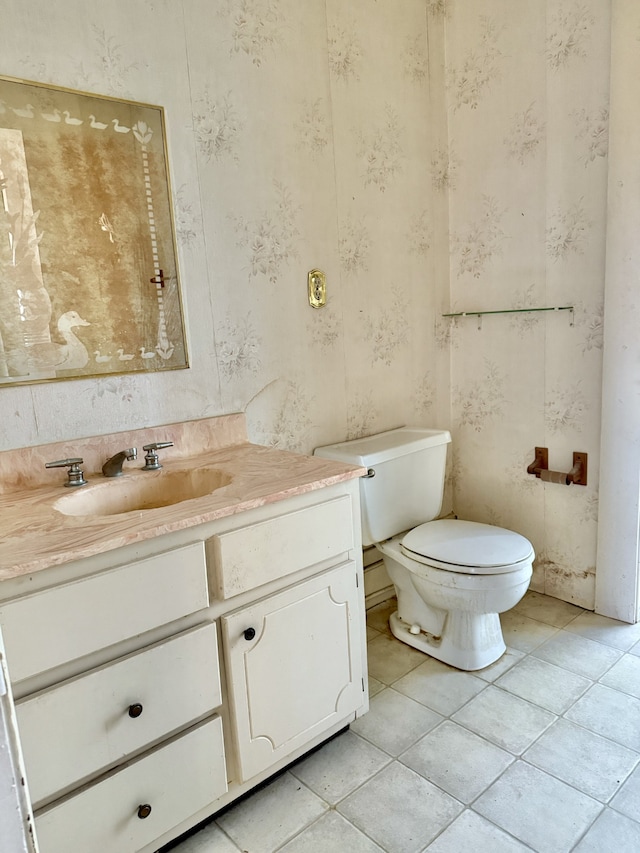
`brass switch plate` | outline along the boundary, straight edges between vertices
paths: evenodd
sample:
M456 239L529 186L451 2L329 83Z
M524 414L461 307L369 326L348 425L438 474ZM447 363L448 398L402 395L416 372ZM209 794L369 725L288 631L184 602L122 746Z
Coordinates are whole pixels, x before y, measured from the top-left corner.
M309 303L312 307L317 308L323 307L326 303L326 276L320 269L314 269L308 272L308 293Z

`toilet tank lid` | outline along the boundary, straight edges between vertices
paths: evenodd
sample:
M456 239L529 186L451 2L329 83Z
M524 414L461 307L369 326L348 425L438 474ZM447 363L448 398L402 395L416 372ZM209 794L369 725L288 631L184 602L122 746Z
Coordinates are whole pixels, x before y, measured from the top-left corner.
M369 436L316 448L313 454L319 456L366 467L431 447L448 443L452 440L449 431L415 427L402 427Z

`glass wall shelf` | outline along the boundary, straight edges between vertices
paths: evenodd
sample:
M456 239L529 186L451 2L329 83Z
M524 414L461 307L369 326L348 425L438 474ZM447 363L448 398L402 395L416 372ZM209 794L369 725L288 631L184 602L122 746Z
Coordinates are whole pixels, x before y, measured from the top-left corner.
M558 307L524 308L479 311L466 311L450 313L446 313L441 316L445 317L465 317L470 316L477 317L486 315L522 313L558 311L574 311L574 306L562 306Z
M529 313L570 311L570 321L569 325L573 327L574 313L574 306L561 306L557 307L522 308L480 311L466 311L447 313L442 314L442 317L451 318L475 317L478 321L478 329L481 329L482 317L488 315L508 314Z

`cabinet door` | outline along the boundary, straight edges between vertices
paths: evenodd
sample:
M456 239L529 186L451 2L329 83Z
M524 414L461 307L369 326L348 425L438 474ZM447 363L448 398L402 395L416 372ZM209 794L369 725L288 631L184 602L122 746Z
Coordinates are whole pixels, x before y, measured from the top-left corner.
M351 715L365 701L360 638L362 613L355 564L351 562L227 615L222 620L229 684L236 729L239 762L242 780L247 780Z

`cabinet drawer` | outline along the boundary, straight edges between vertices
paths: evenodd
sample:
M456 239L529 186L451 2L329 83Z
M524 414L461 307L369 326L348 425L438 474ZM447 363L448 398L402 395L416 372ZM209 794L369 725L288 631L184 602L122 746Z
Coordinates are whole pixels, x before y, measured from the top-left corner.
M36 804L51 799L59 792L103 771L129 755L143 750L156 741L210 713L221 703L216 627L211 624L184 633L17 702L16 709L32 801Z
M7 602L0 607L0 621L6 646L11 678L14 683L144 632L204 608L208 605L206 569L203 542L198 542L86 578Z
M353 547L353 524L351 498L347 495L339 498L213 537L212 541L217 571L218 595L223 598L229 598L243 592L344 553Z
M178 824L214 802L227 790L221 719L215 718L196 727L162 747L125 767L72 797L36 814L36 829L42 853L68 853L72 850L84 853L134 853L148 845ZM138 807L144 804L151 806L151 813L144 819L138 818Z

